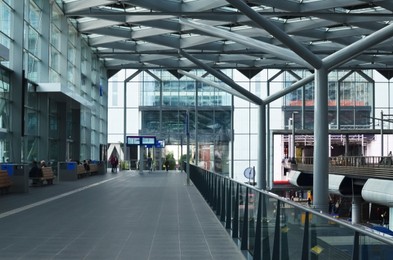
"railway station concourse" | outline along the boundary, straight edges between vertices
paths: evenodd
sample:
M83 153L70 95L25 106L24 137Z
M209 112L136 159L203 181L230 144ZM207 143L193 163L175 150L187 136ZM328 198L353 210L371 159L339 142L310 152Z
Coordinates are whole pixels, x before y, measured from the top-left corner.
M392 6L391 1L253 0L163 0L0 0L0 118L0 160L2 173L0 187L0 255L6 259L315 259L388 259L393 250L392 227L388 222L393 222L391 168L392 133L391 107L393 96L391 89L393 41ZM129 145L129 136L153 137L169 147L178 147L178 166L167 171L162 167L168 150L163 147ZM54 171L53 185L31 186L29 172L32 161L44 161ZM114 174L106 172L113 147L117 147L124 170ZM333 199L350 201L346 213L332 214ZM96 171L79 178L77 164L88 160ZM158 167L152 172L143 167L148 153ZM304 184L293 178L306 175ZM313 194L310 202L304 193Z

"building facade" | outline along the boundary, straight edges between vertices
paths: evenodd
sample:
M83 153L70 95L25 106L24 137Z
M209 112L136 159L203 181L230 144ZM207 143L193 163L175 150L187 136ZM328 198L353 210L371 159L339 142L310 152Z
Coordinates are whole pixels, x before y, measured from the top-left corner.
M62 10L62 1L27 0L19 1L0 0L0 36L1 72L0 85L1 91L0 162L10 162L25 163L34 160L60 161L89 159L100 160L107 143L107 78L104 64L95 56L86 39L77 32L76 25L65 16Z
M187 110L190 114L190 141L192 148L191 159L201 166L227 174L241 181L248 181L244 174L246 168L257 167L258 139L258 107L249 102L202 83L178 74L163 70L122 70L109 80L109 109L108 139L109 143L124 143L124 132L128 135L151 135L163 140L168 145L181 146L185 144L185 125L184 116ZM388 115L391 99L389 92L390 81L382 71L370 70L368 71L334 71L329 74L329 122L331 130L365 130L380 129L380 122L377 118L381 110ZM311 156L315 139L312 134L314 118L314 84L310 83L270 103L267 114L269 130L268 139L270 181L286 179L281 166L282 159L290 156L292 122L292 114L295 113L295 130L301 132L308 132L308 134L297 134L295 140L295 152L297 159ZM229 76L239 85L262 99L289 86L295 81L308 76L312 72L301 70L269 70L247 72L243 70L223 70ZM349 155L380 155L380 135L365 134L349 134ZM345 155L345 135L331 135L331 156ZM391 135L385 135L384 139L386 154L393 148ZM135 157L127 159L140 160L138 151L128 153ZM192 71L195 74L210 78L204 71ZM391 129L391 122L385 121L383 129ZM124 128L124 101L126 105L126 128ZM187 152L183 146L183 151L176 159ZM124 87L128 89L124 99ZM211 81L219 81L210 76ZM157 156L164 156L160 151ZM215 169L215 164L222 164ZM222 161L217 160L220 156Z

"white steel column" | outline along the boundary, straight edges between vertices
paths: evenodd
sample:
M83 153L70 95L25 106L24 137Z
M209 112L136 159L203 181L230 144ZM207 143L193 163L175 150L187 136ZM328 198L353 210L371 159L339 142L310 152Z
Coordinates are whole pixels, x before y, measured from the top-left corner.
M124 134L123 138L124 142L124 161L128 160L127 159L128 154L127 139L127 83L133 79L135 77L142 71L140 70L139 70L124 80L124 97L123 103L124 101L123 108L123 118L124 122L123 129ZM131 162L129 162L129 167L131 170Z
M328 212L328 200L329 196L328 189L329 157L327 148L329 144L328 139L328 72L326 68L315 70L315 94L314 127L314 138L315 142L314 146L313 181L313 190L315 191L313 195L313 207L324 212Z
M361 209L361 204L362 198L359 196L353 196L352 200L352 204L351 217L352 224L356 224L360 223Z

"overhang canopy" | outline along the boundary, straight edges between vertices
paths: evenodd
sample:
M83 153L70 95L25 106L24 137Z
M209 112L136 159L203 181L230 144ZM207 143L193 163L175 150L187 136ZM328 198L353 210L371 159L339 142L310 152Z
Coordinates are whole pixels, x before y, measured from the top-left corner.
M36 90L37 92L46 93L50 94L55 99L58 101L61 101L65 99L69 99L73 102L70 103L75 105L73 106L76 107L84 106L88 108L92 108L93 107L93 103L88 100L80 95L76 93L71 89L66 86L65 86L60 83L39 83Z
M104 63L108 70L128 68L141 69L175 69L190 70L198 67L193 63L178 54L178 50L183 50L215 69L236 68L241 69L252 68L307 69L319 64L321 60L359 41L392 24L393 6L390 0L362 0L340 1L312 0L282 0L278 1L254 0L243 1L173 0L63 0L63 8L65 15L73 21L79 31L87 40L89 45ZM393 36L363 51L339 66L343 69L393 69ZM273 50L280 50L295 55L277 55ZM190 26L197 24L201 26Z
M313 176L314 175L301 172L302 171L290 170L288 176L289 182L293 185L304 188L309 188L313 186Z
M8 61L9 59L9 49L5 46L1 44L0 45L0 61L5 61L3 60Z
M389 207L393 207L393 181L380 179L368 179L363 188L361 194L364 200L374 203L384 205Z
M335 194L343 196L360 196L361 186L354 184L352 179L343 175L329 174L329 193ZM313 185L313 174L303 172L295 170L291 170L288 175L289 182L293 185L303 188L311 188Z

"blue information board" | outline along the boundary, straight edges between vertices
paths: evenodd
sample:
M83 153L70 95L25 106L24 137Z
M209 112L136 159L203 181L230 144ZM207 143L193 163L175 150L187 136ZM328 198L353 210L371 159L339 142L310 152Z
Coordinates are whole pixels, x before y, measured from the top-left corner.
M156 142L155 147L158 148L164 148L165 146L165 140L156 140Z
M154 136L141 136L141 144L144 145L150 145L152 146L156 144L156 137Z
M156 137L154 136L127 136L126 141L127 139L127 145L145 145L149 147L152 147L156 145Z
M127 145L139 145L141 144L141 140L140 136L127 136Z

